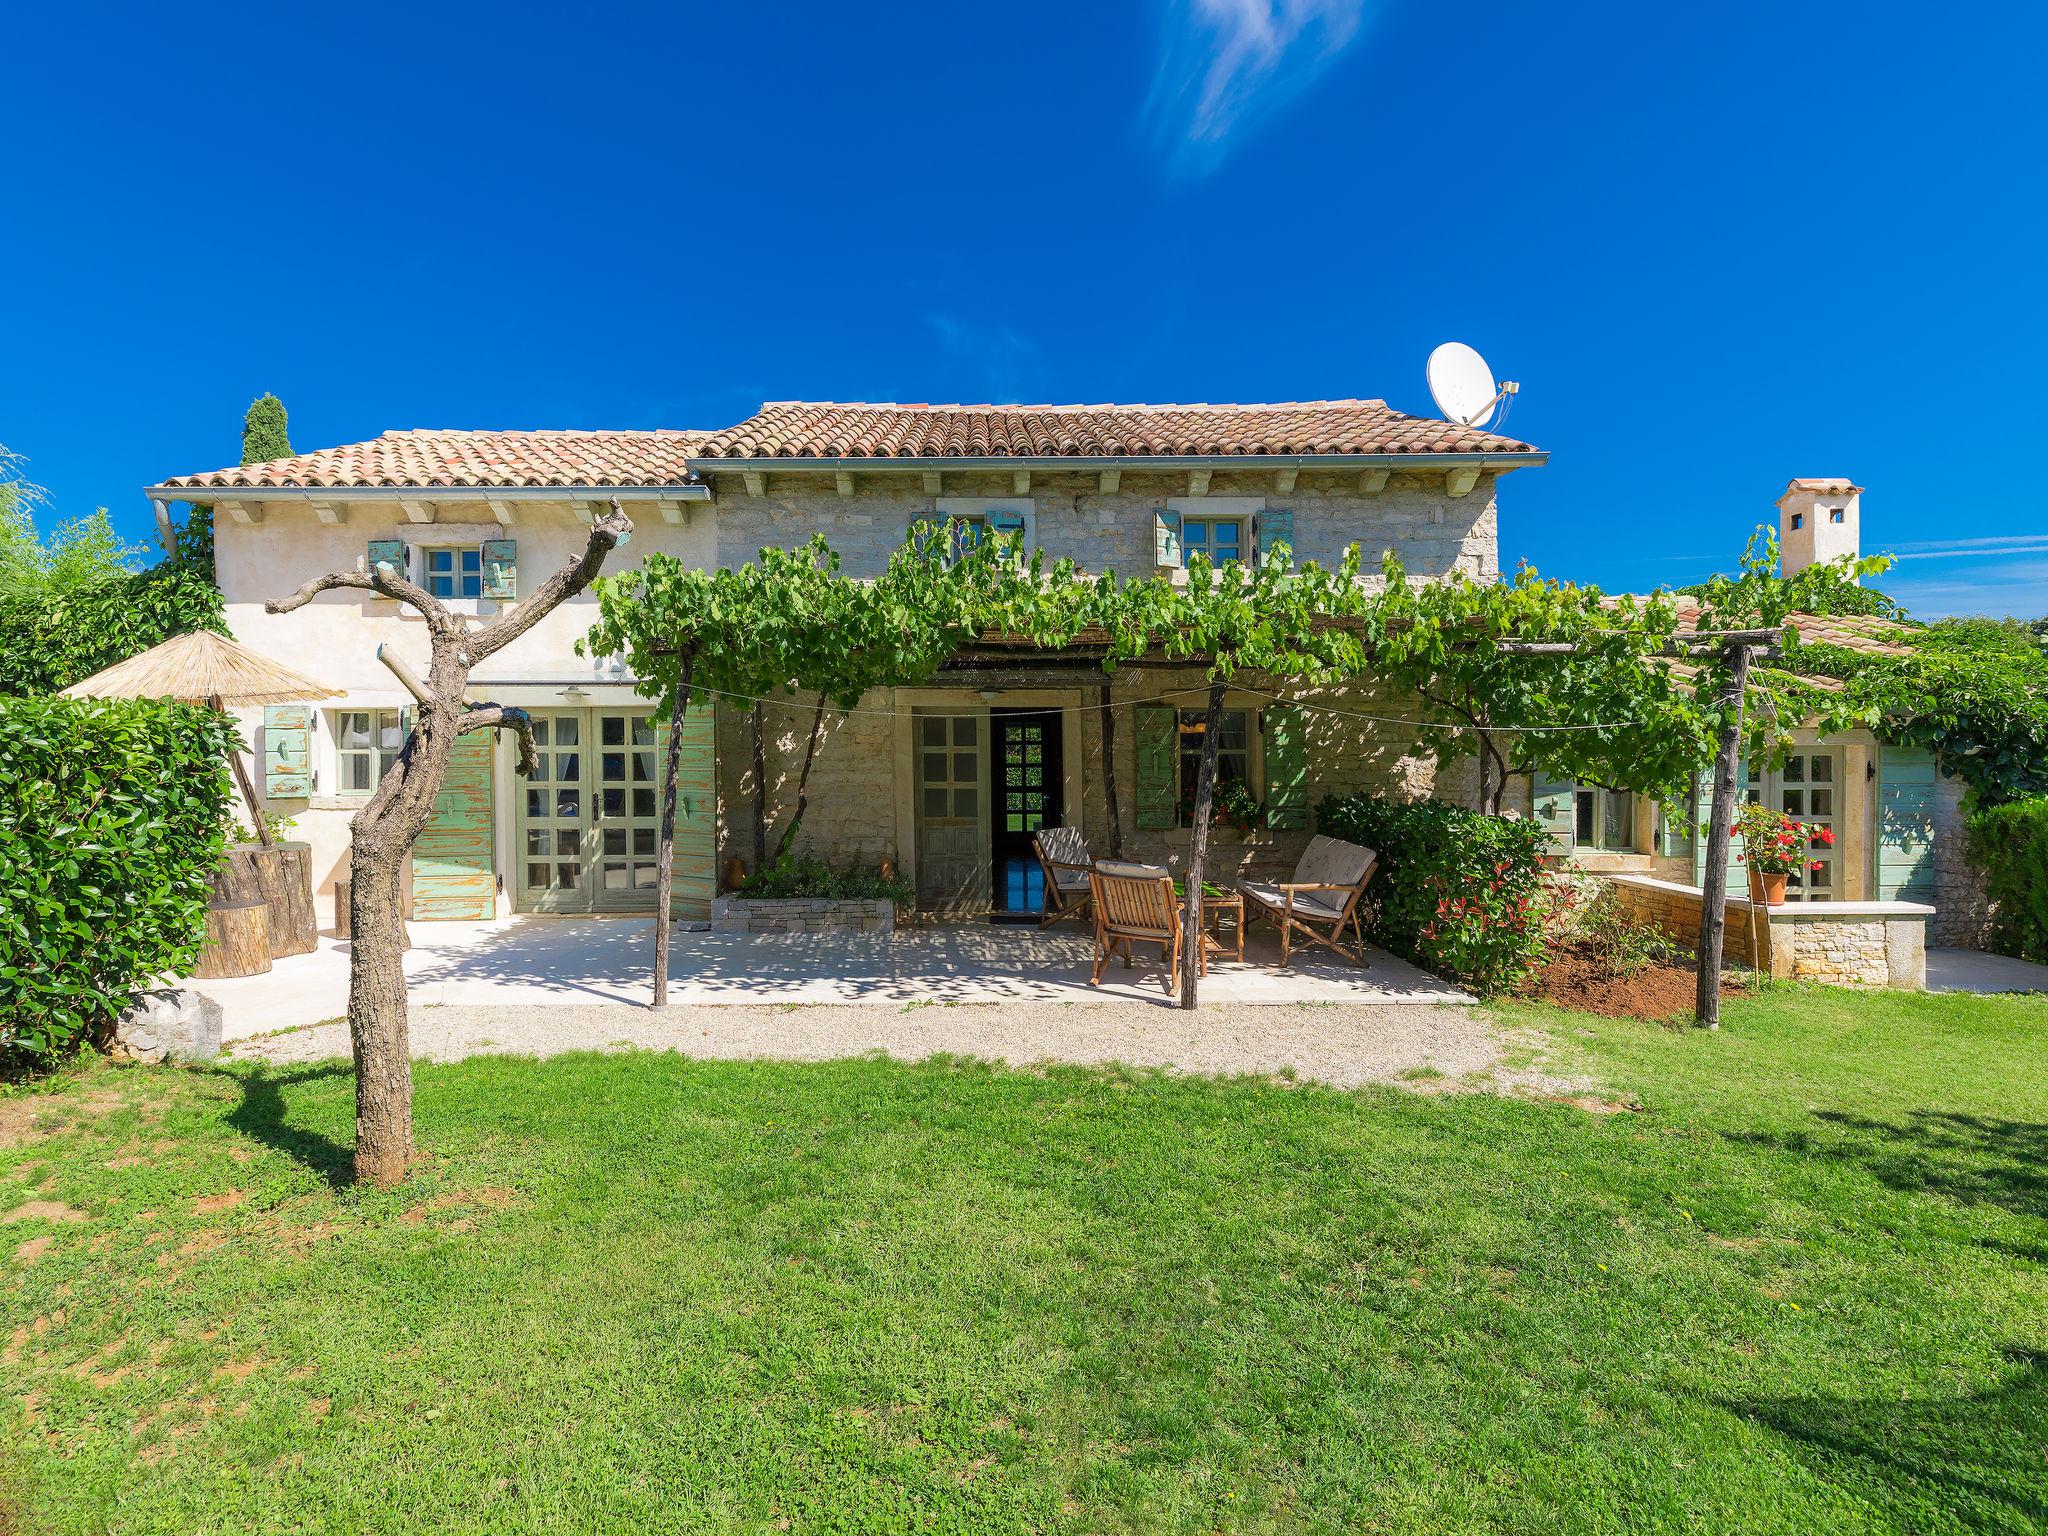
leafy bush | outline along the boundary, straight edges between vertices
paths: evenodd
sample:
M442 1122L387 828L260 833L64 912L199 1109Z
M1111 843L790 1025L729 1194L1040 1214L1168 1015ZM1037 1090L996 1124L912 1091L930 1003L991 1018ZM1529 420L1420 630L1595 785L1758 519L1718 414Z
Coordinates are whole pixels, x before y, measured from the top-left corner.
M2033 797L1977 811L1967 824L1970 855L1984 872L1988 896L1996 907L1990 947L2002 953L2037 962L2048 962L2048 797Z
M880 870L851 864L841 871L818 857L806 855L785 855L749 879L739 894L749 899L778 899L889 900L906 909L914 904L914 888L894 872L885 876Z
M41 699L0 699L0 1066L14 1072L103 1037L131 993L158 973L188 969L202 944L209 880L223 857L231 788L226 754L235 738L230 721L208 710L156 701Z
M1319 832L1374 849L1380 861L1361 908L1369 937L1382 947L1468 984L1486 996L1511 990L1538 966L1546 950L1545 926L1550 907L1542 859L1547 839L1543 828L1533 820L1486 815L1440 801L1400 802L1364 795L1327 798L1316 808Z

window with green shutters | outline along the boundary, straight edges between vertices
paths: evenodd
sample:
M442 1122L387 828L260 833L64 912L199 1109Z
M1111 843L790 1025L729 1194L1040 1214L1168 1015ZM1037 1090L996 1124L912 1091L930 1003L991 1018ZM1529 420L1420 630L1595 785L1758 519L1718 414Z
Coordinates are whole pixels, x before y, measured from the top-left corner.
M1301 710L1290 706L1273 706L1265 710L1261 718L1266 789L1267 826L1277 829L1301 829L1309 825L1305 730Z
M1182 543L1182 520L1179 512L1171 509L1157 509L1154 516L1155 548L1155 565L1161 569L1180 569L1185 564Z
M307 705L269 705L264 708L263 759L264 794L267 799L304 799L311 794L310 762L311 707Z

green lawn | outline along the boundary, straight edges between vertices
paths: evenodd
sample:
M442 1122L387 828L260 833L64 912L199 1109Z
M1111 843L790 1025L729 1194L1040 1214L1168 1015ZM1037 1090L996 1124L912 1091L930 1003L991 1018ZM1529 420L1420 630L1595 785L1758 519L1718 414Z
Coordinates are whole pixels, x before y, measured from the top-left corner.
M1024 1073L960 1064L706 1065L654 1054L473 1062L419 1072L418 1125L432 1160L399 1192L341 1188L352 1088L343 1070L92 1071L0 1106L0 1263L0 1478L25 1529L60 1531L1712 1531L2024 1531L2048 1526L2048 1000L1910 998L1788 988L1730 1002L1720 1036L1516 1009L1639 1114L1467 1094L1358 1093L1095 1072Z

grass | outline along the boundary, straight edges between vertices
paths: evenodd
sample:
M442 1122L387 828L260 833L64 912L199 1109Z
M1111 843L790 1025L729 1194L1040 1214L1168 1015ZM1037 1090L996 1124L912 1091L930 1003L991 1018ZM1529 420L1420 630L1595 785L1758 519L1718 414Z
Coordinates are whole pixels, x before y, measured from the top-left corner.
M0 1477L28 1531L1791 1531L2023 1531L2048 1519L2048 1000L1909 998L1781 988L1729 1003L1720 1036L1513 1008L1638 1114L1433 1090L1357 1092L1069 1069L1031 1074L962 1063L731 1064L639 1053L421 1068L417 1122L432 1160L399 1192L344 1185L352 1084L340 1069L95 1070L0 1104L0 1215L30 1209L0 1231Z

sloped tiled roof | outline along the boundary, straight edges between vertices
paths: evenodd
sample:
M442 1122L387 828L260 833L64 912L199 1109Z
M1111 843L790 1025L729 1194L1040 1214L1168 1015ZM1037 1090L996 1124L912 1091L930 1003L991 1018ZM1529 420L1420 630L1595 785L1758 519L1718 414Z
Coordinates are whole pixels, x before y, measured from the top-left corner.
M695 453L699 459L1165 457L1425 454L1538 452L1529 444L1441 421L1403 415L1379 400L1339 400L1250 405L1041 405L1027 406L774 402L735 427L712 433Z
M1910 632L1910 626L1876 616L1856 615L1818 615L1800 612L1787 615L1786 622L1804 645L1825 645L1870 655L1904 655L1911 649L1904 642ZM1702 606L1697 598L1681 595L1674 599L1681 630L1699 628Z
M688 459L706 434L686 431L502 431L410 430L388 432L372 440L260 463L168 479L168 487L220 489L386 487L460 488L678 485L689 480Z

